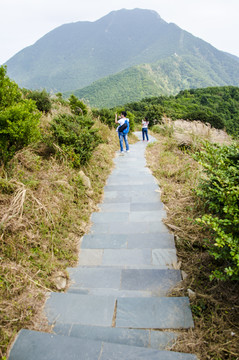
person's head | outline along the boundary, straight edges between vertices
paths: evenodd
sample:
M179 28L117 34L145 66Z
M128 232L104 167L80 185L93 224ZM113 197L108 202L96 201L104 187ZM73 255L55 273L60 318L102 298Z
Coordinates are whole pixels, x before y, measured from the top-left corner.
M148 117L146 117L144 118L146 122L148 121Z
M127 112L126 111L122 111L121 114L124 118L125 117L127 116Z

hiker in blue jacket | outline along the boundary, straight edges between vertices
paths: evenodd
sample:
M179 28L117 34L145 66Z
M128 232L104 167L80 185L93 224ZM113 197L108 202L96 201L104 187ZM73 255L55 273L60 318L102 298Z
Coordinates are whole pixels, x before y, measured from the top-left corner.
M122 111L118 120L117 112L115 115L115 123L118 123L119 125L116 130L118 132L120 147L121 154L124 150L123 147L123 140L124 140L126 148L126 152L129 152L129 148L128 139L127 135L129 131L129 120L130 119L126 118L127 114L126 111Z

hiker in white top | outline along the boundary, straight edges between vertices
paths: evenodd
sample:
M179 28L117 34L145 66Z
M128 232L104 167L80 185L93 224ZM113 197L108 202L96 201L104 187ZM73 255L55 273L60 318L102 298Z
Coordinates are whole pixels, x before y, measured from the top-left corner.
M145 117L142 121L142 133L143 141L145 141L145 136L148 142L149 141L148 134L148 128L149 122L147 117Z
M115 123L118 123L119 125L116 130L118 132L120 147L121 154L124 150L123 147L123 140L124 140L126 148L126 152L129 152L129 147L127 135L129 130L129 120L130 119L126 118L127 114L126 111L122 111L118 120L117 112L115 115ZM126 127L125 128L121 128L122 125Z

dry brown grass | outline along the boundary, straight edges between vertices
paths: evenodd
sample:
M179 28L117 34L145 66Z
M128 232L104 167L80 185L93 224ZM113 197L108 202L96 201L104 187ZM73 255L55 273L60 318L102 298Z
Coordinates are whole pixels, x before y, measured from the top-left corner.
M191 330L182 332L172 350L176 351L196 354L200 360L234 360L239 359L239 283L221 282L216 280L209 282L209 276L214 264L214 260L206 251L203 240L211 236L193 221L201 215L202 207L192 190L197 186L201 172L199 165L186 153L179 150L177 141L172 137L168 138L154 134L158 142L147 147L147 161L155 176L159 182L161 190L161 198L165 205L167 216L165 223L175 235L178 259L181 264L181 268L186 274L185 279L172 291L171 296L189 296L188 288L193 291L190 301L194 319L195 328Z
M164 126L172 129L173 136L176 141L178 145L183 146L196 148L199 146L200 148L200 142L206 140L210 142L219 144L220 145L224 144L227 145L232 142L232 138L223 130L213 128L209 123L203 123L199 121L189 121L180 119L173 121L169 118L164 117L162 120L163 127Z

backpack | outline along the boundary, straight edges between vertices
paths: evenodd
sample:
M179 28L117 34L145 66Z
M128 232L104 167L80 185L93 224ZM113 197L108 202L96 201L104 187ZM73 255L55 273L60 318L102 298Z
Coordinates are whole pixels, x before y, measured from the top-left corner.
M129 120L127 117L126 120L124 124L123 125L127 124L126 125L126 126L124 130L123 131L122 130L123 134L128 134L130 127Z

